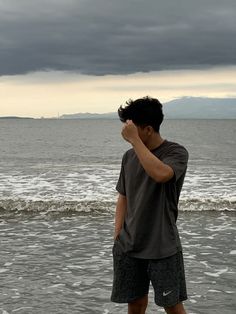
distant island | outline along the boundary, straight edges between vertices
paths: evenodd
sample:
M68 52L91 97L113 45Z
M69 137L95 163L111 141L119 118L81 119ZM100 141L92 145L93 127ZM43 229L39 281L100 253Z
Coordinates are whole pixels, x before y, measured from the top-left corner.
M2 116L4 117L0 117L0 119L33 119L35 118L29 117L25 117L11 116Z
M236 119L236 98L218 98L196 97L183 97L164 103L163 106L163 111L166 119ZM56 117L46 118L42 117L38 119L118 119L117 112L110 112L101 114L97 113L86 113L64 114L60 116ZM0 119L37 119L28 117L6 116L4 117L0 117Z
M85 113L69 114L65 114L61 116L60 115L60 119L117 119L118 117L116 112L111 112L109 113L105 113L101 114L95 113Z

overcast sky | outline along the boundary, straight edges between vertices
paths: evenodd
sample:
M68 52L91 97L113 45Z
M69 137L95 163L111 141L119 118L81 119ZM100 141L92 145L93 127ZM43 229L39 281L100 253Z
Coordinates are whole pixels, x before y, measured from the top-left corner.
M236 59L236 0L230 0L125 0L5 0L0 0L0 96L5 97L8 109L11 103L14 112L13 100L8 103L6 92L2 96L3 85L13 92L14 84L32 86L37 76L37 84L55 84L67 84L78 84L83 81L89 83L98 79L104 84L104 93L106 93L106 79L107 75L114 77L118 89L117 96L122 93L118 83L131 76L136 77L137 73L146 73L143 77L147 74L160 80L163 76L163 72L173 73L173 79L177 80L176 72L193 74L201 71L207 75L207 71L214 71L220 69L219 75L224 71L235 71ZM235 81L225 81L226 88L224 96L234 95ZM23 93L18 100L18 108L15 112L21 114L19 104L23 105ZM170 97L177 97L185 93L183 89ZM73 99L74 106L80 102L79 95ZM37 106L32 103L32 113L37 111ZM65 111L71 112L69 105L65 103ZM56 107L51 103L52 112L56 112ZM161 94L162 99L168 99L167 94ZM0 115L8 112L5 106ZM105 111L97 103L98 111ZM201 95L208 95L199 89ZM108 98L111 85L107 91ZM41 75L46 70L47 75ZM230 84L233 90L228 90ZM212 96L212 89L208 94ZM149 91L153 92L153 86Z

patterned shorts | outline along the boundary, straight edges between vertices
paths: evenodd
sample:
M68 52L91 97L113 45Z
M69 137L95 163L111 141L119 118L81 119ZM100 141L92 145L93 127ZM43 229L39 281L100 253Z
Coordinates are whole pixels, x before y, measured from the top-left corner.
M155 303L160 306L165 307L173 306L183 301L188 299L186 287L184 264L182 250L171 256L161 259L143 259L131 257L122 252L116 240L112 250L113 256L113 266L114 270L113 277L113 285L111 297L111 302L122 303L129 303L148 294L149 291L150 281L154 289L155 297Z

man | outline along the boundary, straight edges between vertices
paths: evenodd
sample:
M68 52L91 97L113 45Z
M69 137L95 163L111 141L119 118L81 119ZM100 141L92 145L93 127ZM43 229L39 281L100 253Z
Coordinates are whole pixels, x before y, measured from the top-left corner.
M158 100L149 97L145 97L134 101L128 100L126 108L121 106L118 110L120 120L124 123L121 134L132 146L123 156L120 174L116 188L119 193L116 207L113 255L114 274L111 301L119 303L128 303L128 314L144 314L147 307L149 286L151 281L155 295L155 303L165 309L167 314L186 314L182 301L187 300L187 296L182 248L176 224L178 213L178 202L187 168L188 152L182 145L162 138L159 131L163 118L162 105Z

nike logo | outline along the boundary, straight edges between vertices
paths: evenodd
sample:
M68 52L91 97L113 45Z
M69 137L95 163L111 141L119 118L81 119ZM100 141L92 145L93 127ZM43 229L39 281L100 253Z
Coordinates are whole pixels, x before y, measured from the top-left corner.
M165 292L163 292L163 296L166 296L172 292L172 289L171 291Z

